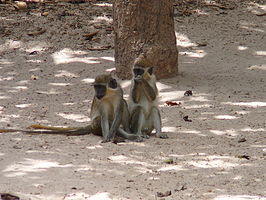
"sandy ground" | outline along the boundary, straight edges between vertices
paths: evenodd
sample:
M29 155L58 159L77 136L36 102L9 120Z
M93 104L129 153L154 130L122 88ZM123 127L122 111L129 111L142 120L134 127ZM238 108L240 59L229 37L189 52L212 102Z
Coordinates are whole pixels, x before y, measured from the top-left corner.
M223 9L213 6L204 6L186 16L177 12L175 17L177 41L180 55L179 64L180 75L176 78L158 81L158 86L160 93L160 107L163 123L163 130L169 135L169 139L150 138L141 143L128 142L116 144L110 143L101 144L101 138L93 135L74 137L43 135L28 136L19 132L0 134L0 192L14 194L25 200L107 200L111 199L186 200L266 200L266 29L266 16L257 16L266 12L266 1L259 1L259 3L242 3L231 9ZM0 4L0 126L6 128L23 128L36 123L64 126L84 126L90 121L88 113L93 95L91 83L96 75L113 69L114 65L111 23L111 9L108 4L91 3L81 4L60 3L56 5L52 4L30 4L27 10L18 11L6 4ZM129 80L121 82L127 97L129 90ZM85 39L83 34L99 31L94 37ZM171 107L166 105L165 101L173 101L179 104ZM193 92L193 96L183 96L188 89ZM190 121L183 120L187 116Z

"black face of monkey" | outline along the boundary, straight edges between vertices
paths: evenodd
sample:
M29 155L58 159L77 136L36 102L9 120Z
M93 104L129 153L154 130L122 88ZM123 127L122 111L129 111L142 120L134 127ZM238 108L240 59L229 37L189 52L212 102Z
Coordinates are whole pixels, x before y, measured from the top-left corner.
M145 70L142 68L134 68L133 71L135 77L142 76L145 72L146 70L149 74L150 75L154 74L153 73L153 67L151 67Z
M108 84L108 88L109 87L113 89L116 89L117 87L117 81L115 79L111 79Z
M133 71L135 77L140 76L142 76L144 74L145 70L141 68L134 68Z
M101 99L106 95L106 89L107 91L106 86L100 84L96 84L94 85L95 93L96 98Z

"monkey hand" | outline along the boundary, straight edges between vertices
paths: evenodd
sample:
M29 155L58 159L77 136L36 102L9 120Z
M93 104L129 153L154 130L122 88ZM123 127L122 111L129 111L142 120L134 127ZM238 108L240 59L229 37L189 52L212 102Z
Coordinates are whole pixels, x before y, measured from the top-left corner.
M142 76L138 75L139 76L135 76L134 81L137 83L141 83L143 78Z

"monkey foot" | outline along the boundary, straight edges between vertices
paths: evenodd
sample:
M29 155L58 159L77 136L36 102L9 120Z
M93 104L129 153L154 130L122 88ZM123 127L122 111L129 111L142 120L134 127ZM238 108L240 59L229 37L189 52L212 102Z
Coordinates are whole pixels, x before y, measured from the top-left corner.
M102 143L106 143L111 141L111 139L107 138L108 139L104 139L100 142Z
M140 136L134 141L139 142L143 142L143 138L144 137Z
M168 135L163 133L160 133L156 134L156 137L163 139L167 139L168 137Z
M143 133L142 136L143 138L148 139L149 139L149 135Z

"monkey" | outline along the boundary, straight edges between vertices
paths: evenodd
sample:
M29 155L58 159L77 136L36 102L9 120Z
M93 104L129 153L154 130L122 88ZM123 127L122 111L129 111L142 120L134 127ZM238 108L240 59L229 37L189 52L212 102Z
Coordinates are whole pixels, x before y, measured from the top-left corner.
M129 116L130 117L127 103L123 97L123 91L120 85L117 81L113 76L113 73L108 74L98 75L95 79L94 83L92 84L94 88L95 94L93 98L90 115L92 121L90 125L83 127L77 127L67 128L57 127L38 125L33 125L29 127L36 129L45 129L43 130L31 130L9 129L0 129L0 133L7 132L21 132L31 134L59 134L63 135L72 136L83 135L92 133L103 137L103 142L113 141L116 135L131 140L137 140L138 137L134 134L130 134ZM119 126L122 125L123 129Z
M130 125L131 132L137 135L140 142L144 138L148 138L152 131L155 129L156 137L163 138L168 138L167 134L162 133L162 125L160 112L158 106L158 90L156 84L156 79L155 75L153 71L154 67L150 61L141 54L134 62L132 72L133 78L132 76L131 85L129 99Z

